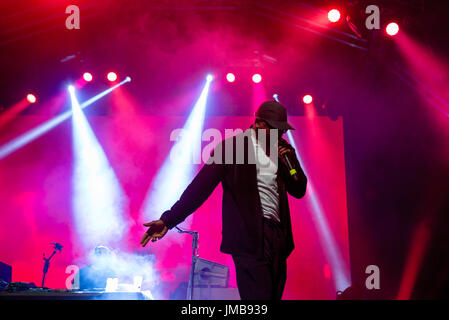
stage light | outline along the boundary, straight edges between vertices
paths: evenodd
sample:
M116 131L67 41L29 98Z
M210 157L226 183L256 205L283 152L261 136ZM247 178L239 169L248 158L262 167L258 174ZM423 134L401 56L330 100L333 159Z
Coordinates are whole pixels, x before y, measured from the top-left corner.
M125 79L126 82L131 82L131 79L128 75Z
M54 128L67 119L72 115L72 111L67 111L59 115L28 131L3 145L0 146L0 160L23 147L49 131ZM81 104L82 109L92 104L103 97L122 85L128 81L125 80L121 82L89 99ZM75 88L74 86L68 86L69 92L74 92Z
M93 79L93 77L91 73L87 72L86 71L83 75L83 79L87 82L91 82Z
M399 25L397 23L393 22L392 22L388 24L386 28L386 33L390 36L395 36L399 31Z
M116 73L114 72L109 72L107 75L107 79L112 82L116 81L118 77Z
M310 203L312 210L312 217L320 235L320 239L329 265L329 276L332 276L336 290L342 290L346 288L351 284L350 279L350 273L349 268L339 248L339 247L320 201L317 193L314 189L313 183L309 178L306 198ZM297 157L300 164L303 169L306 176L310 177L304 164L290 129L287 133L288 139L293 148L297 151Z
M335 9L333 9L328 12L328 18L330 22L334 23L340 20L340 14L339 10Z
M310 95L308 94L304 96L303 99L302 99L305 104L309 104L312 103L313 99L314 98Z
M33 104L34 103L38 100L37 99L35 95L30 93L30 94L27 95L27 100L28 102Z
M210 82L213 80L213 75L209 74L208 74L206 78L207 81Z
M254 74L252 77L252 81L255 83L260 83L262 80L262 78L260 74Z
M324 273L325 277L329 276L334 282L335 289L342 290L350 285L350 270L339 248L339 244L335 238L328 220L317 194L314 189L311 177L307 172L307 168L302 159L300 149L298 149L293 136L292 130L288 130L286 134L289 142L296 151L297 158L305 174L308 178L307 192L305 198L310 203L312 210L312 217L320 235L321 243L328 263L324 267ZM279 102L278 95L275 99Z
M278 102L279 102L278 98L278 94L273 94L273 99Z
M227 73L226 77L227 81L232 83L233 82L234 82L236 78L234 74L232 73Z
M76 98L75 90L69 90L72 104L72 111L73 149L74 163L72 181L73 190L71 199L75 223L75 227L81 242L85 248L92 248L99 244L110 246L117 245L127 229L127 224L123 216L124 209L127 201L119 182L110 164L102 147L97 139Z
M0 107L0 128L1 128L13 120L24 110L31 105L30 104L30 103L26 97L16 103L6 108L4 108Z

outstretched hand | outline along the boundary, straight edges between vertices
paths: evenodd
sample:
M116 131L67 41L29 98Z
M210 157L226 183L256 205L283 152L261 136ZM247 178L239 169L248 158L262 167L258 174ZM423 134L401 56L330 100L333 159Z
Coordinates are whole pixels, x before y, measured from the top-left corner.
M167 228L162 220L156 220L148 223L144 223L144 226L149 227L149 228L145 233L140 242L143 248L144 247L145 247L147 243L151 240L153 242L154 242L164 237L167 232L168 232L168 228Z

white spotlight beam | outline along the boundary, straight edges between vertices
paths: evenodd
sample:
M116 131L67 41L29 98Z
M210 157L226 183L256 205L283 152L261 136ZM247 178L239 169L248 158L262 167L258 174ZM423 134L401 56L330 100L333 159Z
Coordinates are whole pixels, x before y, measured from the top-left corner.
M99 245L113 246L117 248L128 226L122 215L127 201L119 182L103 150L87 120L76 98L74 87L69 89L72 105L74 170L72 180L73 189L72 198L72 206L77 234L85 249L89 249Z
M346 264L341 254L323 209L315 191L312 183L309 178L308 187L309 191L308 194L313 210L313 215L314 221L320 235L320 240L330 267L333 273L334 285L337 290L345 290L351 283L348 266ZM294 139L290 131L287 131L287 135L290 142L297 152L298 159L307 177L308 176L307 172L296 146Z
M126 77L126 79L110 88L102 92L86 101L81 104L80 107L82 109L92 104L103 97L122 85L131 81L131 79L130 77Z
M309 191L308 193L311 204L313 208L313 215L314 221L318 229L320 236L320 240L325 252L326 257L333 274L334 274L334 285L337 290L343 290L351 284L349 269L344 260L340 252L333 234L316 193L309 178L308 187ZM298 160L306 175L308 176L307 171L304 165L297 148L291 131L287 131L287 136L292 146L297 152ZM278 94L274 94L273 98L279 102L278 98Z
M193 172L195 167L194 163L199 164L201 156L201 138L206 107L207 98L212 76L208 75L206 83L199 98L196 103L181 131L182 135L176 142L154 180L151 187L147 193L143 208L145 219L157 219L163 212L171 207L179 198L184 190L193 178Z
M67 111L49 120L35 128L25 133L1 146L0 147L0 159L2 159L14 152L43 135L67 119L72 115L72 111ZM118 87L132 80L128 77L126 79L114 86L102 92L81 104L80 107L84 108L92 104L112 91Z

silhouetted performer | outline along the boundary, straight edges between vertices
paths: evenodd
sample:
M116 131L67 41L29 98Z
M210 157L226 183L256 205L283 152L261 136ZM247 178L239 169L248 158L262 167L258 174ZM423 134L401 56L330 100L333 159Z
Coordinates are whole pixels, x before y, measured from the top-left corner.
M107 278L115 278L116 274L111 264L113 252L107 247L105 246L97 246L94 250L94 254L92 260L92 264L82 268L79 271L80 290L105 290L107 281Z
M183 193L178 201L157 220L143 224L149 228L140 242L144 247L150 240L155 241L162 238L168 231L183 221L192 213L203 204L221 181L223 187L222 236L221 251L232 255L235 264L238 287L241 299L246 300L265 299L281 299L286 280L286 260L294 248L287 193L298 199L304 196L306 191L307 179L297 159L294 148L281 137L287 130L294 129L287 121L286 107L275 101L266 101L257 110L255 123L247 130L218 144L212 153L210 158L219 159L221 154L222 161L207 162ZM269 152L270 148L259 139L265 131L267 139L275 135L269 142L270 147L275 140L275 157ZM244 162L237 162L239 150L237 141L243 141ZM234 153L229 154L227 147L228 142ZM257 162L250 162L255 158Z

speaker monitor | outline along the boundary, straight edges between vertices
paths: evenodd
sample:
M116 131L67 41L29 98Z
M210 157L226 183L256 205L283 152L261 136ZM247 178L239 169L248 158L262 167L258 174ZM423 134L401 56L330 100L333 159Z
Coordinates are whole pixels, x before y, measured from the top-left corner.
M203 259L197 258L195 265L194 272L194 286L209 286L224 287L228 287L229 281L229 267L224 265Z
M197 258L194 270L194 282L192 300L240 300L238 289L228 287L230 275L228 266L220 264L200 258Z
M240 300L238 289L236 288L209 287L202 286L200 287L194 287L192 300Z

